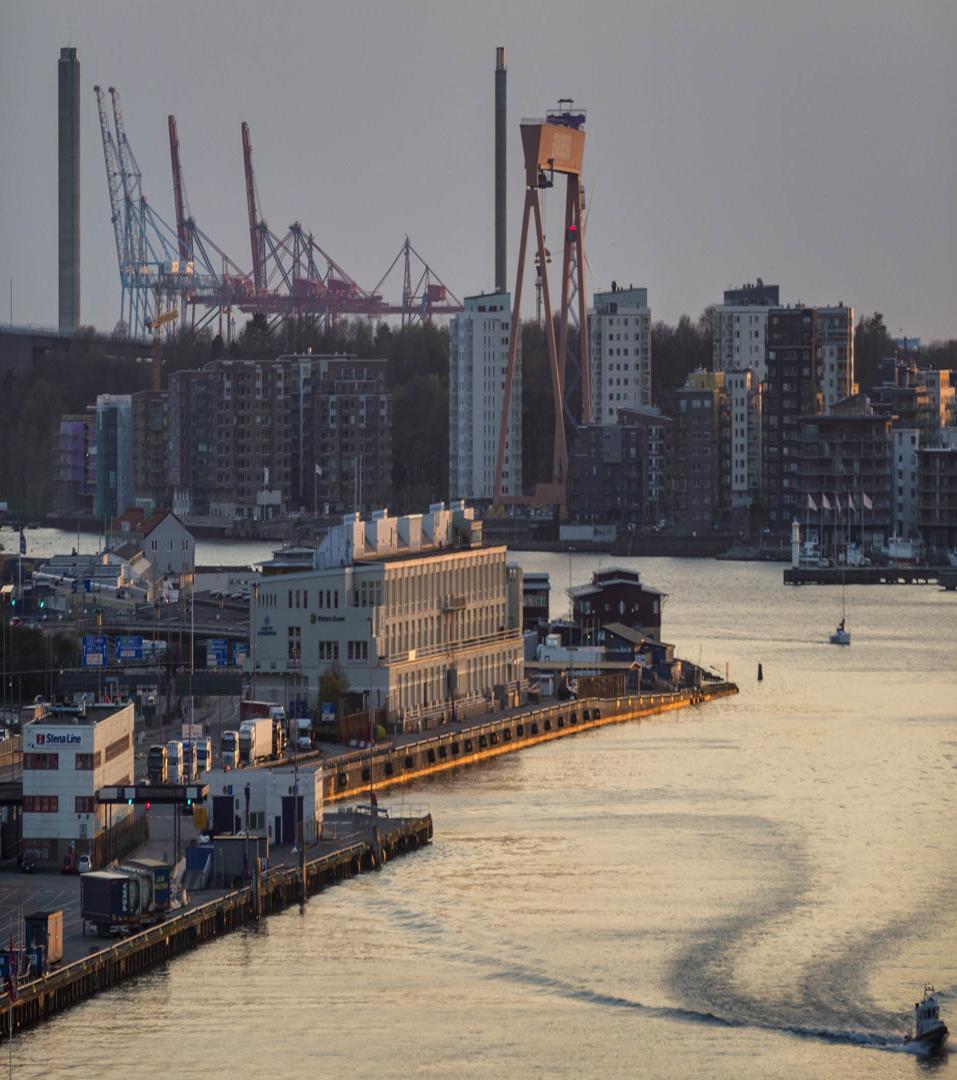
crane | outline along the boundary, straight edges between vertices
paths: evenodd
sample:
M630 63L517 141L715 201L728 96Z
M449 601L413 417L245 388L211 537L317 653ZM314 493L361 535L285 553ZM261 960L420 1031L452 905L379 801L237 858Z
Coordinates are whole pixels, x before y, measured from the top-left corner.
M259 233L259 225L252 158L251 142L248 122L243 121L241 127L248 215L254 284L257 295L264 288L263 273L263 261L261 253L261 239Z
M180 259L185 260L189 259L189 239L186 212L186 200L180 160L179 145L175 116L171 114L168 117L168 124L173 184L174 202L176 221L176 229Z
M161 333L163 326L171 323L178 318L179 313L175 308L165 312L157 314L147 319L146 324L147 329L151 329L153 333L152 378L152 389L158 392L161 388Z
M96 84L94 88L97 104L110 202L111 220L114 231L118 267L121 277L121 320L125 320L125 309L126 291L124 277L126 262L125 254L127 247L124 226L124 202L123 181L120 173L117 150L109 124L104 94L100 86Z

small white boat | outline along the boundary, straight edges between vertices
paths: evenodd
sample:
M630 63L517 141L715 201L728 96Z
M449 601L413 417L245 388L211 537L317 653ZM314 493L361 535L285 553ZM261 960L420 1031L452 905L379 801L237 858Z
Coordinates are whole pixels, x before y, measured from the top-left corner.
M915 1004L915 1027L907 1043L918 1044L922 1050L932 1050L941 1047L949 1034L947 1026L940 1018L939 1005L933 985L925 985L922 999Z

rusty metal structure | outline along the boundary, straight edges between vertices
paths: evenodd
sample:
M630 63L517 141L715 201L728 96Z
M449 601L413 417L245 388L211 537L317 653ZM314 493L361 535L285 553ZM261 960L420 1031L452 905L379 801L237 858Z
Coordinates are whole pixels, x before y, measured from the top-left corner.
M520 122L526 185L506 377L499 434L494 505L500 506L508 502L565 506L567 499L567 477L568 459L564 418L565 374L569 316L573 285L578 304L579 350L582 383L583 421L590 421L590 398L585 284L583 164L585 141L585 110L574 109L572 99L560 99L557 108L547 110L545 119L527 119ZM545 332L553 391L554 437L551 481L537 485L532 496L506 496L502 478L507 437L507 426L521 329L520 318L522 291L530 221L534 217L537 246L536 262L540 273ZM540 192L554 186L556 174L565 176L566 183L558 329L559 339L556 345L552 303L547 271L549 255L545 245Z

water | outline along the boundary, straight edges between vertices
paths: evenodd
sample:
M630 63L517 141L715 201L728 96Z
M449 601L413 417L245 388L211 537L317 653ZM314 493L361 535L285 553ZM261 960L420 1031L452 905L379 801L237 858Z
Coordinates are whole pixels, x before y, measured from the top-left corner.
M585 733L397 792L429 803L437 832L432 847L312 899L306 907L219 941L63 1015L15 1044L17 1076L166 1076L172 1061L193 1076L323 1075L376 1076L918 1077L956 1075L954 1054L929 1063L906 1051L899 1039L924 981L936 982L952 1029L957 1021L957 693L957 597L928 586L848 589L849 650L825 644L841 612L837 589L782 587L781 566L647 559L634 561L649 583L665 590L664 633L686 656L729 669L743 691L736 698L657 719ZM526 569L547 569L559 594L569 584L568 556L518 555ZM572 556L572 581L586 580L598 559Z

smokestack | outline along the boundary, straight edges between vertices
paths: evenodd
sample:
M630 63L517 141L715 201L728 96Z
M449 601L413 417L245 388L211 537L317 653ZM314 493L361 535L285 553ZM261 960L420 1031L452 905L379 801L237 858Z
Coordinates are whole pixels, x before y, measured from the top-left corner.
M58 209L59 231L58 264L59 288L59 330L65 333L74 333L80 321L80 235L79 231L80 189L80 66L76 48L63 47L60 52L58 67Z
M504 47L496 47L495 89L495 280L496 292L507 292L506 269L506 171L507 73Z

